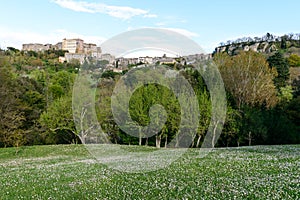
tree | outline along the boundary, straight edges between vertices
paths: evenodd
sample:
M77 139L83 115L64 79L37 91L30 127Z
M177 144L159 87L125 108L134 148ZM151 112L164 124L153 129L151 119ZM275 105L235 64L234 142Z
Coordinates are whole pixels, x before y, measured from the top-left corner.
M42 60L38 59L35 59L31 61L31 65L34 67L39 67L43 66L43 64Z
M211 102L207 91L205 90L202 92L197 94L198 99L199 103L199 111L200 113L199 124L197 132L197 136L198 136L195 146L197 148L199 147L201 139L205 136L205 132L207 131L210 121L211 115Z
M19 89L19 85L16 83L17 81L13 74L9 70L5 68L1 68L3 66L0 66L0 99L1 99L0 104L0 145L5 147L10 146L14 146L18 147L26 142L24 134L26 133L22 129L26 118L25 113L26 106L22 103L21 98L22 93Z
M78 136L84 144L106 144L110 142L107 136L102 130L97 118L97 115L95 105L96 105L95 101L95 97L97 86L97 82L88 71L82 70L80 76L77 76L76 80L74 83L72 100L72 104L73 116L77 132L78 132Z
M75 76L75 74L68 72L64 70L62 70L60 71L55 73L51 75L50 84L50 85L54 85L59 86L62 91L63 94L68 94L68 93L72 88L74 82Z
M250 147L253 143L258 144L263 144L267 137L267 132L268 130L264 122L265 121L263 109L262 111L260 108L255 108L247 106L245 106L243 112L243 118L241 119L242 127L240 132L238 136L238 146L240 143L244 143L244 141L247 141Z
M222 129L222 134L219 140L219 143L222 143L224 147L225 146L227 147L231 145L239 145L239 141L242 140L239 138L240 126L241 115L239 111L233 108L229 105L227 105L227 114L226 119L223 130Z
M134 127L139 129L138 133L139 141L139 145L143 144L142 143L142 138L146 137L145 136L143 132L142 134L142 129L138 127L141 126L147 126L149 122L150 118L149 119L148 113L150 108L153 103L150 98L152 96L147 95L146 89L145 86L137 89L133 94L130 100L129 111L132 118L137 124L130 124L131 126L135 126L137 127Z
M183 72L181 72L184 76L189 82L191 84L196 95L198 100L199 110L200 116L197 130L192 146L198 148L200 145L201 141L204 137L208 129L210 122L211 118L212 104L210 97L209 92L207 89L207 87L203 78L199 71L194 69L190 69L192 70L187 70Z
M151 126L148 126L148 134L140 132L141 130L139 128L139 143L141 143L141 137L147 137L147 134L155 135L155 139L156 147L159 148L161 147L161 140L164 136L167 142L167 138L172 138L177 129L176 124L178 121L178 116L180 112L178 102L173 94L170 90L165 87L158 85L154 84L151 84L138 88L131 97L129 106L131 118L140 126L144 127L151 124ZM168 116L166 121L164 125L162 120L166 118L166 114ZM162 106L167 113L162 112ZM158 126L162 130L157 130ZM162 123L164 126L160 127Z
M62 70L57 72L53 72L49 70L35 70L31 72L31 76L39 83L44 87L44 91L45 99L47 107L54 101L59 98L62 97L70 92L72 88L74 82L75 76L75 74Z
M283 55L281 52L276 52L274 55L270 56L267 60L271 68L275 68L277 71L277 77L275 77L274 82L278 90L281 88L279 87L285 87L287 84L287 80L289 80L289 65L287 60Z
M250 51L248 52L243 52L237 56L231 57L225 54L218 54L213 58L217 66L218 66L224 82L226 90L233 96L238 110L242 110L241 109L243 105L250 105L252 106L265 104L268 107L275 105L277 100L276 95L276 90L273 81L275 74L274 70L270 69L263 55Z
M288 61L290 67L300 67L300 56L296 55L297 54L293 54L289 56Z
M286 103L290 102L293 98L293 93L292 86L288 85L284 87L281 87L280 89L279 98L282 103Z
M300 96L297 96L299 97L293 99L289 104L287 107L287 113L289 117L298 127L299 130L300 126ZM300 140L300 136L299 134L299 138Z
M287 41L289 40L289 36L287 35L283 35L285 36L281 36L281 44L280 45L281 49L286 49L287 47Z
M265 37L267 42L270 42L274 40L274 36L272 34L268 33L267 33Z
M293 120L292 116L291 107L284 108L277 106L272 109L266 112L265 121L265 125L267 129L268 135L267 140L263 143L268 144L289 144L298 143L300 142L299 131L299 124L297 127L297 121L295 117ZM299 106L293 106L292 110L299 113ZM294 101L290 102L293 103L298 103L300 102Z
M46 139L46 143L54 144L61 143L76 143L79 141L74 141L78 138L76 137L77 133L73 119L72 106L72 99L71 95L67 95L56 100L52 103L46 111L41 114L39 121L45 131L49 134Z
M102 78L98 85L96 100L96 107L97 117L102 129L108 136L111 141L117 144L120 140L121 139L119 133L120 132L118 127L114 120L114 118L111 109L111 98L115 84L115 80L111 79Z

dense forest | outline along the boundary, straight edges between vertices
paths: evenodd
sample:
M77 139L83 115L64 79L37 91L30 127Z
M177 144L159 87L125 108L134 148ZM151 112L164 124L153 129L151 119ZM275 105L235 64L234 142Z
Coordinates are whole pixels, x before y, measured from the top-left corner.
M300 57L294 53L287 57L283 51L277 51L267 55L249 50L240 52L235 55L229 55L225 52L214 54L213 61L218 67L224 81L227 98L227 115L222 133L215 146L222 146L256 145L265 144L287 144L300 143L300 79L299 75ZM58 63L58 57L63 55L64 51L26 52L13 48L9 48L0 51L0 116L0 147L47 144L57 144L80 143L79 133L75 126L72 108L72 94L74 82L79 73L80 63L75 60L69 63ZM95 105L98 121L112 143L124 144L151 145L158 147L162 147L178 136L178 131L180 123L180 105L177 99L169 89L157 84L148 84L141 87L134 92L130 100L129 111L132 119L143 127L150 123L149 110L152 105L159 104L165 108L167 116L162 129L152 137L134 137L125 133L119 128L114 120L111 108L111 98L113 90L116 84L126 72L118 73L104 70L102 62L89 62L84 65L90 71L100 71L97 83ZM199 110L201 114L191 147L200 147L209 125L212 109L209 90L203 78L195 66L178 63L164 66L178 71L191 85L198 99Z

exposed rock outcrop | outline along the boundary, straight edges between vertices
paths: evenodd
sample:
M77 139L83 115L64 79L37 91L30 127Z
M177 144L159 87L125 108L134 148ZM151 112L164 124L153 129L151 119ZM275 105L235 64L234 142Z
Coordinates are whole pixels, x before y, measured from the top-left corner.
M230 55L235 55L239 53L237 52L244 51L248 51L250 50L256 52L264 53L268 54L276 51L279 49L277 44L273 42L257 42L253 43L253 42L251 43L244 43L227 45L221 46L216 48L214 53L217 53L226 52Z

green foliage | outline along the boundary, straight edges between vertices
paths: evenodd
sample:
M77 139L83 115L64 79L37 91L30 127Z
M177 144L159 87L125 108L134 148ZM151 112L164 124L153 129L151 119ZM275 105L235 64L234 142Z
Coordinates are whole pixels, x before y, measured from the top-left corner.
M114 72L112 70L108 70L104 72L103 72L101 77L104 78L113 78L114 80L115 76L120 75L120 73Z
M283 54L279 52L276 52L274 55L270 56L267 60L271 68L276 68L277 72L277 76L274 80L274 83L278 90L280 87L284 87L287 85L287 81L289 78L289 66L288 62L286 58L284 58Z
M169 139L173 139L178 129L179 120L180 114L180 108L179 103L172 91L165 87L155 84L148 84L150 85L143 86L137 89L133 94L130 100L129 109L130 114L132 119L136 122L141 126L147 126L150 122L150 118L149 113L151 108L156 105L161 105L165 109L167 116L167 120L162 129L157 135L160 139L163 135ZM158 127L159 122L157 122L161 119L160 115L162 111L157 109L152 110L152 118L152 123L156 123ZM160 140L159 138L157 146L160 147ZM159 111L159 113L153 113Z
M267 137L268 131L267 133L267 128L264 122L264 118L265 116L263 110L256 108L244 107L243 109L242 128L242 132L240 132L238 140L242 143L246 141L247 141L249 146L255 144L263 144Z
M280 45L281 49L286 49L287 47L287 36L285 35L281 37L281 41Z
M293 54L289 56L288 61L290 67L300 67L300 56L296 55L297 54Z
M212 108L209 92L203 78L198 70L190 69L180 73L187 79L192 86L196 95L198 100L199 110L200 115L198 128L197 132L197 136L195 136L194 146L195 147L200 147L200 144L205 136L209 126L211 118L211 114Z
M0 146L14 146L51 143L57 143L57 135L61 134L60 138L74 138L74 134L70 136L70 131L55 131L50 134L49 127L44 124L41 127L40 120L40 116L47 108L51 107L58 116L62 113L58 110L53 109L54 103L59 99L65 97L66 94L70 94L72 88L75 75L64 70L60 70L57 72L51 70L52 66L51 62L45 62L45 69L33 69L28 68L24 72L26 62L29 64L34 61L38 61L37 65L43 65L41 59L44 55L42 53L30 52L29 53L31 57L27 61L26 59L28 55L16 54L10 59L6 57L0 57L1 81L2 85L1 94L1 111L3 118L2 117L0 136ZM14 66L22 66L16 71L14 70ZM29 69L30 74L28 76L24 74Z
M28 51L26 54L31 57L37 57L38 55L38 53L34 51Z
M37 67L43 66L43 64L42 60L38 59L33 59L35 60L32 60L30 64L32 65L30 66Z
M72 89L80 90L82 98L79 98L77 103L87 105L91 103L91 98L87 102L85 97L91 97L90 89L94 90L98 84L95 102L98 121L111 142L125 144L139 144L163 146L178 136L178 131L181 113L178 98L174 96L173 92L166 88L155 84L149 84L137 89L130 100L130 114L134 121L139 125L145 126L149 125L151 106L159 104L164 107L168 116L166 122L154 137L140 139L129 135L120 130L115 121L111 111L111 96L117 81L126 73L116 73L112 71L105 71L101 78L97 70L108 63L106 61L86 63L83 67L91 71L93 76L102 80L98 83L92 81L87 88L78 85L73 88L75 76L80 66L79 62L63 63L58 63L58 57L64 53L50 50L45 52L24 52L12 49L0 52L0 116L0 147L40 144L75 143L79 135L89 129L88 123L76 130L71 106L72 102ZM299 82L296 78L293 83L293 88L287 84L288 76L286 65L287 61L282 55L276 54L268 60L277 70L279 76L274 80L278 87L277 98L272 80L275 74L271 69L267 67L265 59L261 54L250 52L233 57L222 55L215 55L216 64L221 66L220 70L227 90L228 102L227 108L228 112L223 131L217 146L228 146L266 144L300 143L299 128ZM212 100L206 84L200 73L193 65L183 66L177 64L171 68L177 70L189 83L193 89L198 100L200 118L197 132L193 135L194 141L191 146L200 147L211 122ZM144 77L137 73L136 77L132 77L123 84L131 85ZM289 65L296 66L299 57L293 55L288 58ZM159 118L163 113L152 110L157 124L161 122ZM209 64L206 70L214 83L219 84L210 71ZM176 88L180 89L181 85L177 83ZM140 138L145 137L141 131ZM127 98L124 90L124 100ZM189 101L183 102L188 105Z
M96 108L97 118L103 130L109 137L112 142L117 144L118 143L131 143L126 141L126 136L124 137L119 136L121 135L120 131L114 120L113 115L111 109L111 98L113 90L115 85L115 81L110 79L101 79L101 80L98 85L98 87L96 93L96 100L97 98Z
M292 116L289 116L289 111L285 108L276 107L268 112L266 112L265 119L265 124L268 130L268 137L265 143L268 144L290 144L299 143L299 124L297 127L297 121L293 121L289 119Z
M224 146L228 147L229 146L235 146L240 144L243 139L239 133L241 132L241 123L242 117L239 111L233 108L228 103L227 110L227 115L223 130L218 142L219 146Z
M300 129L299 131L300 125L300 96L298 96L298 97L294 99L288 104L286 112L288 117L290 118L293 123L294 121L294 124L298 126L298 137L300 137L300 133L299 135Z
M60 56L64 56L66 52L67 52L69 51L61 50L50 50L50 49L46 51L47 55L49 55L50 58L56 58Z
M282 87L280 88L280 92L279 97L281 102L285 103L290 102L293 98L293 93L292 86L288 85L284 87Z
M22 145L25 141L18 138L24 137L22 129L26 119L25 112L26 107L20 99L22 94L18 87L19 87L16 83L16 81L10 71L4 68L0 68L0 83L1 81L0 90L0 117L1 115L0 122L0 146L4 147L9 146L19 146L22 142Z
M104 68L105 66L109 64L109 61L105 60L101 60L97 62L97 64L100 68Z
M46 111L41 114L39 121L43 128L45 129L46 133L46 143L49 144L53 144L70 143L75 142L77 131L76 133L75 125L73 120L72 105L72 99L70 95L68 95L63 97L59 98L50 105Z

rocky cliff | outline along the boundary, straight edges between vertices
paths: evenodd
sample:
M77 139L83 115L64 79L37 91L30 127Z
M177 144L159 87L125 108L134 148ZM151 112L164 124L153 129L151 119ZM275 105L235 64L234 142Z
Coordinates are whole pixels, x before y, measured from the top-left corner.
M300 55L300 34L296 34L297 36L296 38L294 34L292 35L286 35L279 37L272 36L267 34L267 35L261 38L257 38L253 39L249 38L238 39L235 41L228 41L227 44L223 44L215 49L214 53L226 52L230 55L235 55L237 54L241 51L247 51L251 50L257 52L259 52L265 54L271 54L281 49L283 53L288 55L292 54L296 54Z

